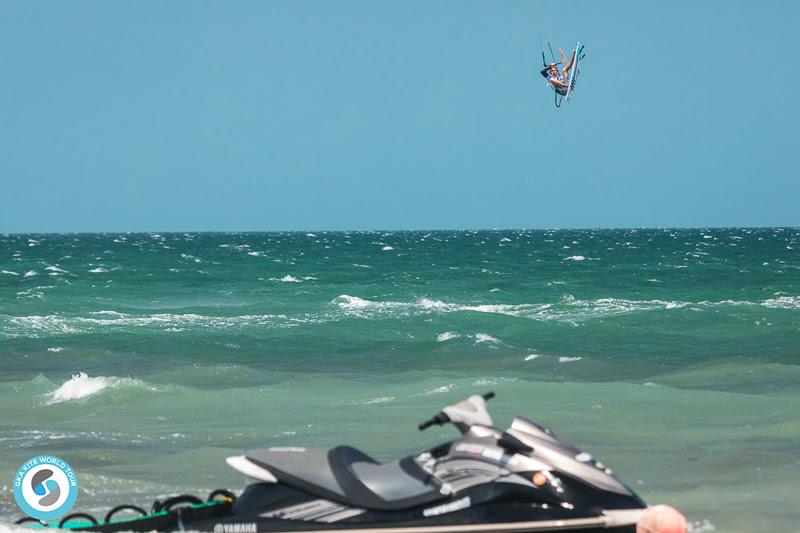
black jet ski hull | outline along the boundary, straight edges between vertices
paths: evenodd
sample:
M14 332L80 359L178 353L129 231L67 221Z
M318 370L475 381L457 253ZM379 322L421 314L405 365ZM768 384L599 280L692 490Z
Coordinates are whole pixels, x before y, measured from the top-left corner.
M54 528L101 533L187 530L214 533L294 533L298 532L377 533L475 533L479 532L508 533L562 531L634 533L636 523L643 510L637 509L605 511L602 515L582 518L566 517L566 513L559 509L533 509L529 506L506 504L478 507L455 512L442 516L419 519L406 519L407 512L395 517L395 523L378 523L373 513L365 513L359 516L363 523L327 523L253 515L245 516L233 514L231 502L214 502L192 506L173 509L169 511L127 520L120 520L99 524L76 521L50 525ZM525 515L532 515L532 510L538 514L547 514L549 518L525 519Z
M321 450L299 446L260 448L226 459L229 465L252 480L239 497L222 489L212 492L205 503L195 496L183 495L152 503L152 515L133 505L120 505L109 511L102 522L80 512L48 527L103 533L187 530L220 533L350 532L355 533L504 533L558 531L603 532L633 532L646 504L602 463L555 436L548 428L517 416L506 431L494 428L484 402L494 394L481 396L476 395L442 410L439 414L419 426L421 430L434 424L452 423L461 431L461 437L399 460L382 463L350 445ZM137 518L120 519L121 512L141 514Z

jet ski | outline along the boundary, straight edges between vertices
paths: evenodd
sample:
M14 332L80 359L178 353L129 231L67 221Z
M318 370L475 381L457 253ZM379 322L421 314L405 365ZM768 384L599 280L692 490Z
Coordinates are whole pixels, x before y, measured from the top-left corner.
M94 532L191 530L219 533L337 532L342 533L436 533L569 531L592 532L635 532L635 525L646 507L642 499L618 479L608 467L564 441L547 428L518 416L505 431L494 427L485 403L495 395L491 393L475 395L448 407L419 425L420 431L435 425L452 424L461 434L460 438L396 461L381 463L358 449L343 445L328 450L303 447L274 447L257 449L227 459L227 463L252 481L238 497L225 490L214 491L205 502L194 496L179 496L155 502L150 512L133 505L121 505L109 511L102 522L85 513L73 513L57 523L31 525ZM29 517L17 523L37 522ZM130 517L131 510L143 516Z

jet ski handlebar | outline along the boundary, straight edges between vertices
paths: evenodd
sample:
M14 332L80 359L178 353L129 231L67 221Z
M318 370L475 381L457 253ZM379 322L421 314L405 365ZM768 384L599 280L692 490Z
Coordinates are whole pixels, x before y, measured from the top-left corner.
M421 432L434 425L442 425L451 422L451 418L446 412L442 411L437 414L429 419L419 424L418 428ZM490 391L482 395L481 396L485 402L495 397L495 393Z

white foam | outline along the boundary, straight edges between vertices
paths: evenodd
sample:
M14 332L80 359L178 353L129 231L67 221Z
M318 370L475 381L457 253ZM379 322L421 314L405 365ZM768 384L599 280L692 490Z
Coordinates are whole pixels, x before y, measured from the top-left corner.
M95 395L108 388L117 388L123 386L134 386L143 384L140 381L129 378L107 377L103 376L93 377L89 377L85 372L81 372L65 382L56 390L46 395L48 405L84 399Z
M427 310L436 310L447 311L452 310L452 304L448 304L439 300L433 300L426 298L420 298L416 303L420 308Z
M580 255L573 255L575 256L570 256L565 258L564 260L580 261L584 261L586 259L584 256Z
M178 331L191 328L203 328L211 330L228 331L249 327L264 328L287 328L296 327L302 324L327 322L331 318L326 316L316 317L312 316L294 317L280 314L272 315L207 316L189 313L185 314L174 314L164 313L145 315L131 315L109 311L91 313L91 316L33 315L19 317L0 315L0 337L14 338L25 337L41 338L53 335L58 335L93 332L99 330L106 331L110 328L156 328L162 331Z
M49 352L56 353L61 352L65 349L64 348L59 346L60 347L48 347L47 350Z
M251 252L247 252L247 255L255 257L264 257L266 256L263 252L259 251L249 251Z
M447 384L449 385L444 385L424 392L420 395L426 396L445 393L450 391L456 385L452 384Z
M24 276L25 278L32 277L37 275L39 274L35 271L31 270L27 272L26 272Z
M475 340L475 344L483 343L502 344L500 340L488 334L484 333L476 333L474 336Z
M705 533L709 532L716 531L716 527L708 519L704 519L702 522L698 521L692 522L688 524L688 533Z
M104 273L108 272L107 270L101 267L97 267L88 271L90 273Z
M313 233L307 233L306 236L311 237L316 237L318 236Z
M390 251L395 249L391 246L387 245L382 247L382 251Z
M299 283L301 280L291 275L286 275L281 278L280 279L281 282L288 282Z
M393 401L395 398L392 396L385 397L378 397L360 401L356 402L363 405L367 405L387 403Z
M361 264L353 264L354 267L363 268L368 268L366 269L373 268L369 265Z
M446 331L446 332L441 333L436 337L437 342L445 342L453 339L461 337L458 333L450 331Z
M766 300L761 303L762 306L773 309L800 309L800 296L779 296L781 297Z
M345 294L339 296L332 301L341 308L350 310L357 309L364 309L375 305L375 303L361 298Z
M68 271L62 269L56 266L50 265L49 265L44 269L51 272L60 274L63 273L67 273Z
M518 378L495 377L497 378L481 378L477 380L472 384L475 386L488 386L495 385L506 382L516 382Z
M562 356L558 358L559 363L573 362L578 361L582 359L582 357L576 356L575 357L569 356Z
M537 359L539 356L540 358L540 354L537 354L533 353L528 355L524 358L524 361L529 361Z
M20 275L16 272L5 270L0 270L0 273L10 275L18 276Z

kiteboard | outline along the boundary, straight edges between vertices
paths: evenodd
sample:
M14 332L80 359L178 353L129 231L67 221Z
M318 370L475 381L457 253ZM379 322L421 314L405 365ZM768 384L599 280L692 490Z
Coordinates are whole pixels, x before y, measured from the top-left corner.
M564 96L564 100L569 103L576 81L579 72L578 68L580 60L580 56L581 50L580 42L578 42L575 48L574 55L574 61L571 67L570 72L567 83L568 85L566 94Z

